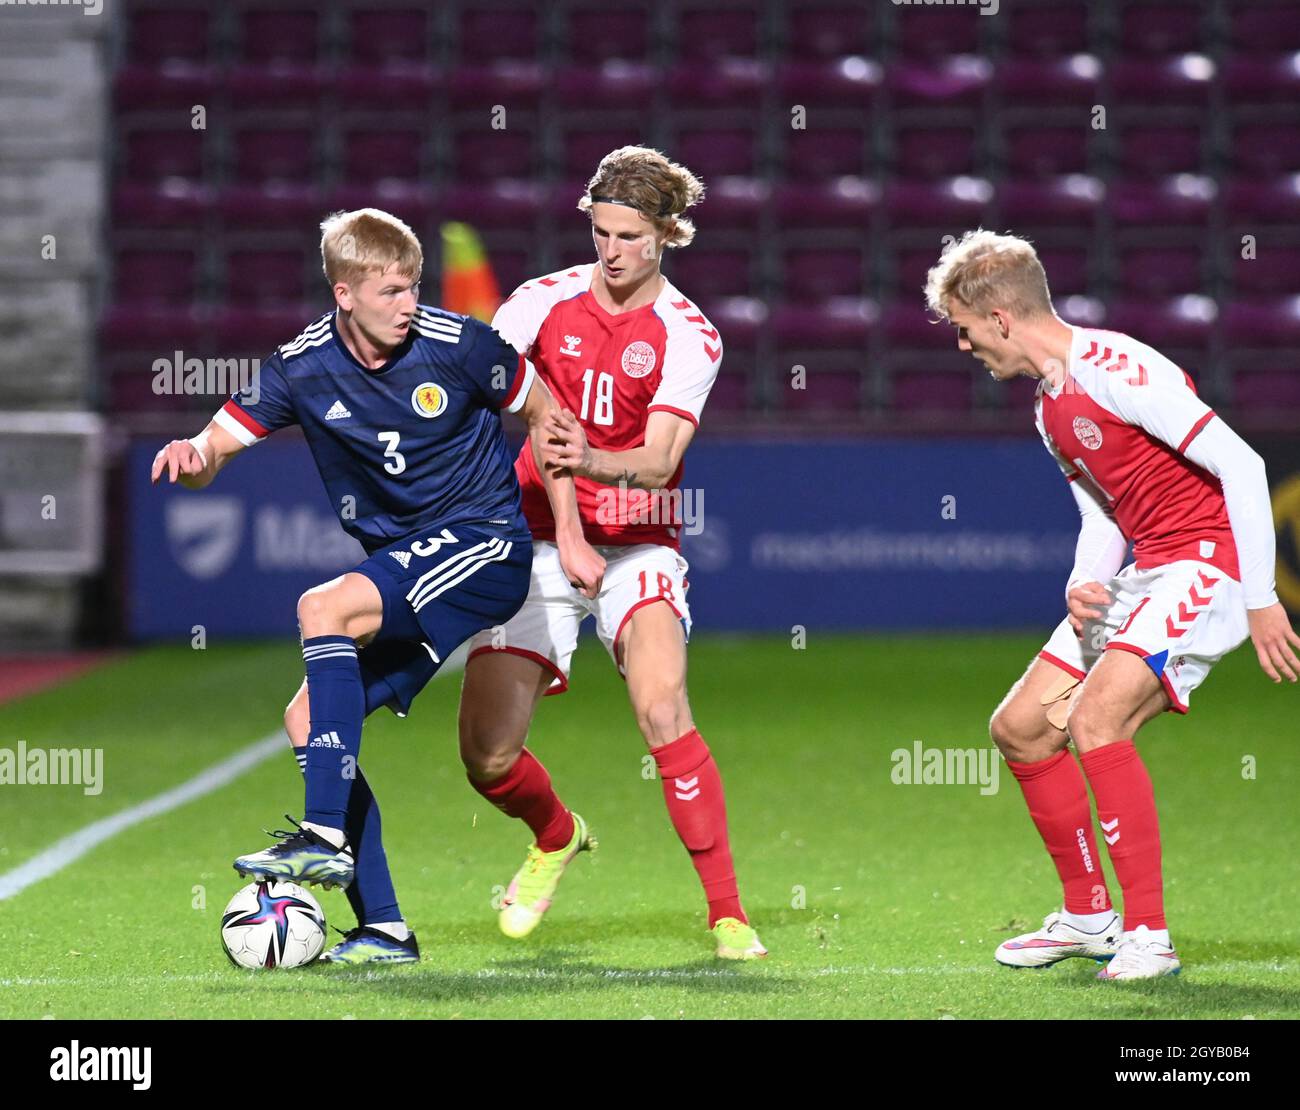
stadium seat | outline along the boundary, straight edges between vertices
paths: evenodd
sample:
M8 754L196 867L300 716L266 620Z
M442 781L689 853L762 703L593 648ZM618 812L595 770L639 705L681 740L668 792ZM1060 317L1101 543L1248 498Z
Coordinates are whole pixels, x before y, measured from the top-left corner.
M332 307L332 300L322 286L320 299L301 305L272 306L255 308L230 306L222 308L215 314L212 327L212 342L215 349L221 351L223 357L268 357L279 346L291 340L309 324Z
M773 400L779 409L804 413L811 417L852 417L864 407L864 373L869 335L877 316L875 303L857 298L835 299L816 306L785 305L773 312L772 329L776 350ZM804 367L804 388L794 388L793 367Z
M1206 48L1210 40L1205 26L1208 13L1207 5L1194 0L1168 1L1153 3L1148 0L1127 0L1122 6L1119 30L1121 42L1128 45L1140 46L1143 51L1153 54L1169 54L1183 52L1198 52Z
M789 6L786 17L786 29L783 39L788 55L794 58L842 58L850 55L861 56L873 53L871 15L863 6L845 3L822 3L810 2Z
M252 125L236 126L234 133L234 167L236 180L248 183L274 181L306 182L312 179L316 169L317 131L314 126L265 127Z
M846 57L824 62L791 61L783 63L777 68L776 81L783 103L839 111L829 112L812 112L811 117L816 123L828 116L835 118L847 112L853 113L857 121L864 123L883 79L883 68L868 58Z
M194 104L210 104L216 84L216 77L211 67L169 60L160 67L151 66L129 65L118 70L113 78L114 108L119 115L133 111L157 111L161 109L184 109L187 114Z
M1300 415L1300 351L1260 354L1238 354L1230 356L1233 407L1238 413L1264 418L1271 422L1279 422L1289 431L1294 431Z
M195 247L176 249L121 249L114 253L114 289L117 300L123 303L139 304L174 303L187 304L193 302L198 283L198 257Z
M729 4L722 0L681 0L675 5L677 16L674 40L677 54L684 59L702 61L724 57L753 58L759 55L759 35L760 9L757 5L742 2Z
M1174 354L1178 352L1203 352L1208 349L1217 326L1220 309L1211 298L1197 294L1164 299L1132 298L1112 299L1105 306L1104 327L1131 335L1160 350L1177 363L1184 365ZM1188 358L1185 368L1190 371L1197 367L1197 362Z
M1234 128L1231 143L1232 166L1236 171L1264 177L1300 171L1300 122L1280 123L1239 124Z
M977 54L981 48L984 29L990 21L982 17L978 6L958 8L950 7L892 6L884 10L892 14L894 40L899 51L905 56L945 58L952 55Z
M1223 67L1223 86L1232 109L1246 108L1277 107L1289 116L1300 93L1300 63L1295 54L1271 52L1263 55L1253 54L1248 57L1230 57Z
M778 186L775 193L775 208L779 224L783 228L796 227L840 230L849 235L864 235L882 201L879 186L871 179L846 177L834 181L821 183L788 183Z
M403 6L399 0L391 0L378 10L361 4L348 13L346 47L347 56L356 66L375 68L422 63L430 61L430 11L425 5L409 3Z
M279 113L288 110L316 110L324 89L323 75L315 67L288 63L278 63L271 66L259 65L237 67L225 74L224 83L232 107L239 111Z
M1300 294L1280 297L1235 300L1227 305L1223 313L1225 336L1230 350L1253 348L1288 348L1300 351Z
M424 184L391 180L383 180L372 184L342 184L329 191L329 201L325 206L324 211L350 210L370 206L376 206L397 216L419 233L435 216L439 216L437 195Z
M1108 67L1111 92L1120 106L1131 106L1132 112L1139 122L1147 122L1153 114L1176 108L1205 109L1208 105L1217 74L1216 63L1203 55L1189 54L1163 58L1152 58L1144 54L1136 57L1123 57L1112 61Z
M1259 225L1289 226L1293 229L1300 221L1300 178L1294 174L1268 180L1237 179L1227 182L1224 189L1224 208L1230 223L1255 233L1260 231Z
M685 64L673 68L669 73L667 91L677 112L691 114L707 111L726 110L757 122L762 93L776 77L772 67L750 58L726 58L709 65Z
M142 128L129 129L125 137L123 171L127 178L134 181L157 181L174 177L198 180L204 176L204 150L207 131L184 128Z
M322 11L320 6L273 0L246 1L238 5L237 57L244 62L263 64L285 62L312 65L321 55Z
M974 109L981 107L986 90L990 87L993 70L992 63L981 57L949 57L929 63L899 62L886 68L885 83L892 97L892 106L896 111L921 106L940 106L951 109L961 108Z
M585 181L594 173L601 159L612 150L631 144L645 144L650 137L643 133L644 117L625 116L621 127L613 125L611 121L616 118L612 113L593 126L565 126L561 129L560 146L562 153L561 170L566 180Z
M942 360L954 363L951 370L934 369L928 360L925 368L906 366L896 367L891 375L892 410L902 413L960 413L968 411L973 407L974 389L974 372L971 367L957 361L962 355L955 358L946 357Z
M206 3L179 4L172 0L148 5L131 5L127 21L127 53L133 62L153 65L173 59L182 59L192 62L203 62L210 58L210 37L213 9Z
M263 250L232 250L224 255L222 286L225 300L231 305L264 306L289 304L299 306L306 298L305 272L306 260L301 250ZM323 282L315 292L325 290Z
M540 176L536 162L536 137L534 132L522 126L513 126L499 130L488 128L480 121L455 127L452 137L453 162L450 173L457 181L490 181L497 178L511 178Z
M1123 293L1144 296L1166 296L1175 294L1200 292L1207 288L1206 251L1203 243L1169 246L1127 245L1121 242L1116 251L1114 284Z
M1139 177L1159 177L1176 173L1198 173L1204 168L1205 162L1203 125L1180 126L1122 126L1119 136L1119 164L1126 174Z
M672 282L694 300L705 303L716 297L745 295L757 286L753 251L742 246L715 248L706 241L691 244L688 248L673 252L668 263Z
M350 109L425 114L433 110L433 98L441 88L438 76L425 65L408 64L383 67L355 66L336 71L331 82L337 103Z
M601 0L587 0L581 3L568 3L563 10L563 39L568 59L576 63L593 58L645 61L652 51L654 18L650 5L643 0L638 4L626 3L615 6Z
M1108 190L1108 203L1116 223L1121 226L1139 226L1145 228L1158 228L1168 225L1193 225L1206 226L1218 189L1213 179L1192 175L1177 175L1150 183L1127 181L1113 183Z
M708 167L711 174L753 176L758 170L758 135L748 126L729 127L704 125L696 126L685 125L679 129L672 150L674 159L690 167Z
M1097 6L1079 4L1071 0L1040 0L1033 2L1020 2L1001 6L997 19L1006 21L1008 50L1011 56L1061 57L1090 51L1090 20L1099 10Z
M384 125L381 119L359 120L348 122L342 131L342 171L344 180L350 183L375 183L385 180L416 182L422 179L424 166L423 147L426 128L414 124L407 126Z
M213 206L214 198L209 188L191 181L174 179L156 184L122 182L114 188L111 207L112 227L116 230L167 228L196 229L204 224Z
M1257 237L1254 258L1242 257L1241 246L1238 242L1230 242L1232 283L1236 295L1280 294L1300 291L1300 244L1279 242L1266 234L1261 242Z
M814 302L836 297L861 298L868 294L867 275L866 241L864 236L859 245L845 244L838 249L794 243L786 245L780 259L782 285L786 299L793 302Z
M736 176L724 176L707 181L707 194L703 207L690 213L705 233L717 228L737 228L750 235L773 196L772 188L767 182L751 178Z
M1098 58L1075 51L1070 56L1045 59L1012 57L1000 62L993 72L992 86L1000 98L1002 110L1029 112L1060 107L1089 108L1098 101L1102 65Z
M568 112L585 113L621 110L644 113L646 105L657 92L662 76L654 66L624 61L608 61L598 66L570 66L557 71L550 80L558 102Z
M895 173L901 176L919 179L933 179L974 173L982 159L982 146L979 133L974 125L962 127L938 127L932 124L922 124L914 127L900 127L895 130L893 140L892 166Z
M982 225L991 208L995 194L992 184L983 178L958 177L944 181L926 182L894 180L886 186L883 193L883 206L889 225L902 231L926 235L931 228L958 234L965 229Z
M481 228L492 227L533 234L543 219L561 219L564 208L575 220L579 216L575 208L580 191L571 187L555 190L554 198L544 185L530 179L498 179L470 186L453 186L440 195L437 201L437 210L440 218L466 221Z
M1089 168L1089 147L1095 133L1091 128L1077 126L1041 126L1027 124L1023 125L1008 125L1004 133L1004 168L1014 175L1032 178L1087 172Z
M866 176L871 169L868 163L869 135L864 127L810 127L802 130L782 128L781 133L784 139L783 170L789 178L818 180L844 176Z
M316 186L283 182L273 182L264 184L228 186L220 192L216 204L222 227L228 230L256 229L264 233L271 230L314 227L327 207Z
M463 5L458 14L457 58L460 62L469 64L501 59L529 60L537 57L541 44L540 13L538 7L528 4L489 3Z
M1244 51L1257 52L1300 51L1300 18L1293 0L1231 0L1228 4L1231 44Z

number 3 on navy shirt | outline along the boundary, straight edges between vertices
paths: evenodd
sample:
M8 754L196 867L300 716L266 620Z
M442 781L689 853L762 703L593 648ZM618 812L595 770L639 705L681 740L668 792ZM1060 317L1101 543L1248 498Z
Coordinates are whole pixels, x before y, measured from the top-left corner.
M384 462L384 468L389 474L396 475L403 473L406 468L406 462L402 454L397 449L400 439L400 433L396 431L386 431L378 433L377 437L379 441L388 443L383 456L391 461Z

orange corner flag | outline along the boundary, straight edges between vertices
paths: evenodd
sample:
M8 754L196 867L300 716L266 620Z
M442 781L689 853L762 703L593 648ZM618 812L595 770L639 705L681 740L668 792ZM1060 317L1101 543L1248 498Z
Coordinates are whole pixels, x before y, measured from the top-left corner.
M478 234L468 223L445 222L441 227L442 247L442 306L451 311L475 317L489 323L501 302L500 291Z

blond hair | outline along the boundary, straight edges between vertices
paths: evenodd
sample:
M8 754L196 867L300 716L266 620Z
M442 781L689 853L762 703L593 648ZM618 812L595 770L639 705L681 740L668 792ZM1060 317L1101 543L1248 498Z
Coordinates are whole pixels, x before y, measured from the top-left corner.
M331 286L341 282L351 285L358 283L371 273L383 273L396 264L398 274L416 279L422 274L423 256L419 240L407 224L389 213L373 208L334 212L321 223L321 250L324 273Z
M948 319L950 301L954 299L977 311L1000 307L1020 317L1029 318L1053 313L1053 309L1045 271L1032 244L1027 240L1010 234L1002 235L982 229L965 232L961 239L949 243L943 250L939 261L927 274L925 297L929 309L940 318Z
M623 203L637 210L652 223L657 234L670 233L665 245L669 247L687 246L695 236L695 226L680 214L703 199L705 188L703 182L685 167L668 159L663 153L648 147L626 145L604 156L578 204L579 210L589 213L593 203L603 200Z

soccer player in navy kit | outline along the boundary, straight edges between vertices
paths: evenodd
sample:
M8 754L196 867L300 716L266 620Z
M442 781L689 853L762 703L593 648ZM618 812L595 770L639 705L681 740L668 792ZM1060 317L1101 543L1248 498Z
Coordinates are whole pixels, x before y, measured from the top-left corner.
M297 604L307 678L285 713L286 727L306 779L306 815L301 825L267 850L238 857L233 866L244 876L346 887L359 923L325 958L333 962L401 962L419 958L415 938L401 918L383 853L379 808L357 762L363 718L383 704L401 715L455 647L481 629L503 625L527 596L532 558L531 536L520 510L520 490L501 425L500 411L517 412L526 420L536 450L546 416L557 408L531 363L483 322L416 303L423 251L410 228L385 212L365 209L333 215L322 224L322 258L338 305L263 362L256 388L235 394L196 438L171 441L155 458L152 474L197 490L208 485L231 457L281 427L300 424L344 530L360 540L369 557L352 571L306 592ZM571 475L551 468L544 475L558 523L563 522L562 558L573 583L594 597L605 562L583 539Z

